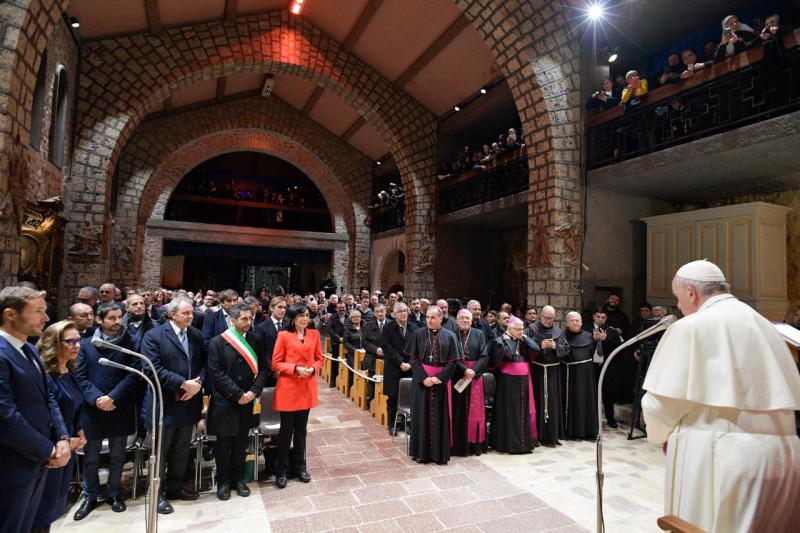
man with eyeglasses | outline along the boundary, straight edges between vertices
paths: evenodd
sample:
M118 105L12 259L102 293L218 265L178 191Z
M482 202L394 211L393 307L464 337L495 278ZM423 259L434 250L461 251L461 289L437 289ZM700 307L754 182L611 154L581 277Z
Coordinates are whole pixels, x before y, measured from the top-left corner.
M537 431L540 443L545 446L552 447L561 444L560 440L565 438L562 405L562 380L561 363L569 354L570 348L560 328L555 325L556 310L551 306L546 304L542 309L538 320L527 328L526 334L534 340L540 347L540 352L532 363L531 372L535 396L537 423Z
M100 286L98 293L99 293L99 304L108 303L117 303L119 304L123 314L127 311L123 302L116 302L116 294L117 288L114 284L110 283L105 283Z
M100 490L99 465L103 439L108 439L109 451L108 502L114 512L122 512L126 510L121 484L123 466L125 462L127 436L136 432L135 411L139 379L136 375L117 368L102 365L98 362L102 357L127 366L139 366L133 356L109 349L101 349L93 345L90 337L82 341L78 361L76 377L84 398L84 405L81 416L81 425L86 435L87 443L84 448L84 489L85 499L73 516L76 521L82 520L103 503L97 500ZM127 329L122 327L122 312L118 303L102 303L98 306L97 319L98 326L93 336L122 348L136 350L138 346Z
M89 286L85 286L80 289L78 295L78 302L85 304L92 308L93 312L95 312L99 295L98 291L95 287Z

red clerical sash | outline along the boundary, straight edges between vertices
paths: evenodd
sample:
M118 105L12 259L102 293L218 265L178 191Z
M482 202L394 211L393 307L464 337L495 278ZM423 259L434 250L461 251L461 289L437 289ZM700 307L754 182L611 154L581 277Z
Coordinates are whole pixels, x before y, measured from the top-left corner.
M499 367L500 372L507 375L518 376L528 376L528 382L529 414L530 417L531 435L533 440L538 440L538 434L536 420L536 412L535 403L533 395L533 388L530 373L530 365L525 362L502 362Z
M476 375L471 384L470 398L468 412L468 437L467 439L469 443L482 443L485 439L485 430L486 426L485 413L485 404L484 385L482 377ZM473 368L477 361L463 361L467 367Z

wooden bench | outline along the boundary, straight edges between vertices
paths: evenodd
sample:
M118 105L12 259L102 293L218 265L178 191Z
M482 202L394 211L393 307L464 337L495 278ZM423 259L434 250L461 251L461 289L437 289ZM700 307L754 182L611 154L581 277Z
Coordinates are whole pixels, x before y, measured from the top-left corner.
M350 394L349 378L350 372L346 365L340 362L338 366L338 375L336 381L336 388L348 398ZM339 356L344 359L346 351L344 344L340 344Z
M379 383L375 383L374 393L374 397L370 405L370 413L381 425L388 426L387 397L383 391L383 382ZM379 357L376 361L376 366L375 375L384 375L384 359Z
M658 518L657 523L660 529L664 531L668 531L672 533L706 533L704 530L674 515L668 515Z
M320 376L325 382L330 382L331 373L332 369L332 364L331 360L324 356L323 361L323 366L321 371ZM331 347L330 338L326 338L323 353L331 356Z
M365 410L368 408L367 401L367 380L356 373L354 377L353 385L350 389L349 394L350 399L360 408ZM360 372L366 353L364 349L357 349L354 353L354 363L353 367ZM365 374L367 371L363 371Z

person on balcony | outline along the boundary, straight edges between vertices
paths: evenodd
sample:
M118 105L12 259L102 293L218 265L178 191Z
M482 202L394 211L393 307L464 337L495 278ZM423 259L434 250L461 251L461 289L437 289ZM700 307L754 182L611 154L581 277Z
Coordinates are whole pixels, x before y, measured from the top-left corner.
M600 112L617 107L620 103L619 92L615 90L613 81L608 77L603 79L600 89L594 93L586 102L585 107L588 111Z
M658 79L661 86L663 86L680 82L681 78L681 73L685 70L685 66L681 61L680 55L676 53L672 53L668 57L666 66L660 74Z
M747 49L748 45L755 37L754 33L751 27L739 21L737 15L728 15L723 19L722 24L723 33L717 50L715 59L719 61L740 53Z
M623 105L626 111L634 108L641 104L646 96L649 92L648 83L647 79L641 79L637 70L630 70L626 75L627 86L623 89L621 97L621 105Z
M749 47L764 46L764 54L763 61L769 66L783 65L784 55L784 47L782 42L782 38L790 29L780 25L780 18L776 13L767 17L763 28L757 37L749 43Z

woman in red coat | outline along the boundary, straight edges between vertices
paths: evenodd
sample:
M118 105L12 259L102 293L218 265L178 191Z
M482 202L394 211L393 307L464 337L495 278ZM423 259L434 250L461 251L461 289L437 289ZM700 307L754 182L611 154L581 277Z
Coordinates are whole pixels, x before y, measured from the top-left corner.
M306 449L306 428L310 409L318 405L316 376L321 370L323 363L319 333L315 329L308 329L309 315L306 304L301 303L290 306L286 313L287 329L278 333L272 357L272 371L279 373L272 408L281 413L281 423L278 441L278 452L276 468L276 484L278 488L286 488L288 473L305 483L310 482L311 478L306 469L305 453ZM290 445L293 441L293 445L290 458Z

